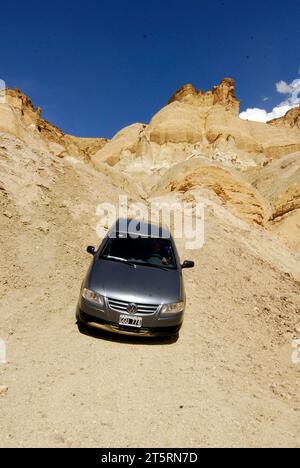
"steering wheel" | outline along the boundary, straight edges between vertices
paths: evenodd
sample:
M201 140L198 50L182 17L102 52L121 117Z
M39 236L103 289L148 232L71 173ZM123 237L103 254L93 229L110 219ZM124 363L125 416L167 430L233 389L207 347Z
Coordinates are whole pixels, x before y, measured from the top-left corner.
M148 257L148 262L152 263L159 265L164 265L168 264L168 260L163 256L162 256L159 254L155 253Z
M161 255L157 253L155 253L151 254L148 258L148 260L152 258L157 258L162 259L162 256Z

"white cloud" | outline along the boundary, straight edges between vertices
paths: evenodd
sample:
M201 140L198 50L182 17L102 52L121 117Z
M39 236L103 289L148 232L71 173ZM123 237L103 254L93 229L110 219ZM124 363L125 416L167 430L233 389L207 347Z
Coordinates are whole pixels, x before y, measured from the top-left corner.
M276 84L276 88L278 93L285 94L287 94L292 92L291 87L291 85L289 85L284 81L282 80L277 83Z
M300 78L294 80L289 84L282 80L276 84L276 88L279 93L284 94L290 94L292 98L297 98L300 92Z
M296 106L283 105L279 105L279 106L273 108L272 112L267 112L266 110L258 108L249 108L245 111L240 113L240 118L246 120L256 121L261 122L266 122L275 118L281 117L287 113L291 108Z
M266 110L258 108L249 108L244 111L240 113L240 118L246 120L256 121L261 122L266 122L275 118L281 117L286 114L286 112L300 104L300 78L296 78L289 84L282 80L276 83L276 89L278 93L287 95L286 100L282 102L273 108L271 112L267 112ZM300 73L300 67L299 69L299 75Z

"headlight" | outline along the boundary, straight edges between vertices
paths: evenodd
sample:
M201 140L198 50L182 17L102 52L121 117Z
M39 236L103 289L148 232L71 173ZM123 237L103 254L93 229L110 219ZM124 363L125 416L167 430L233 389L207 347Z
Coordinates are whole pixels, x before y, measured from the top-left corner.
M82 292L82 297L89 301L94 303L98 305L104 305L103 297L98 293L93 291L86 288L84 288Z
M178 313L182 311L183 311L185 304L184 302L177 302L179 303L166 304L162 307L161 312L162 315L166 315Z

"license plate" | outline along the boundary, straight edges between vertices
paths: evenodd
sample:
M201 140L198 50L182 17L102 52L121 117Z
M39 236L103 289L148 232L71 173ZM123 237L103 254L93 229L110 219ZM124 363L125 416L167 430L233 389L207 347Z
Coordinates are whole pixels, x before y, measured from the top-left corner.
M142 325L142 317L138 317L131 315L120 315L119 320L119 325L129 326L130 327L135 327L140 328Z

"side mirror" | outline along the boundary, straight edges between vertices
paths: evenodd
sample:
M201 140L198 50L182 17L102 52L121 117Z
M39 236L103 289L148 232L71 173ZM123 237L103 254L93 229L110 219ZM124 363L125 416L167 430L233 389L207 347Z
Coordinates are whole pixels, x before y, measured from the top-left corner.
M183 268L193 268L195 264L194 265L194 261L186 260L185 260L181 266Z
M95 255L95 247L93 246L88 246L86 250L89 254L94 255Z

